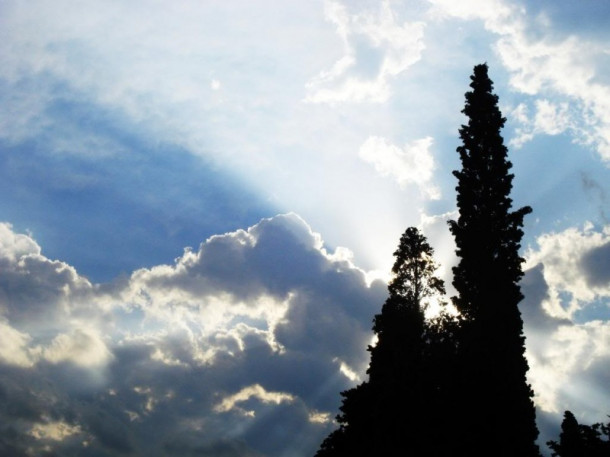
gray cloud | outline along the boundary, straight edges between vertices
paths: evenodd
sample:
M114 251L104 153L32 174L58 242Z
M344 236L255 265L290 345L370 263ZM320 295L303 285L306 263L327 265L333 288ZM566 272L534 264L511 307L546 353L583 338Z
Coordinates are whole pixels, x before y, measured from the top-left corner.
M544 235L538 240L540 251L529 250L527 262L531 267L525 272L521 285L525 297L520 306L523 317L528 359L530 366L529 377L535 392L541 430L541 440L557 439L559 423L564 410L576 411L585 424L604 420L608 398L606 386L610 375L608 341L610 337L610 323L606 320L586 319L592 301L606 296L605 288L598 284L594 294L588 295L582 292L584 283L590 281L591 275L585 266L596 262L587 260L589 256L603 256L606 244L604 240L606 231L596 232L590 227L582 231L571 229L561 233ZM578 300L581 318L570 312L574 299Z
M4 338L21 351L22 360L0 353L0 420L0 450L11 455L26 455L29 449L37 453L93 455L238 455L265 456L312 453L332 427L330 420L339 406L338 392L352 385L351 373L361 374L367 362L366 347L371 337L371 320L385 298L385 285L379 281L367 286L365 275L340 253L326 251L322 240L300 217L290 214L267 219L248 229L212 237L194 251L188 250L172 264L139 270L123 280L103 285L90 284L68 265L45 258L32 237L16 234L5 225L1 242L7 254L2 257L6 273L0 283L3 298ZM260 392L220 411L216 405L242 392ZM29 318L42 310L54 319Z
M587 282L593 287L607 287L610 283L610 241L600 246L592 249L584 254L581 260L582 266L585 272L587 278Z
M385 299L385 285L379 281L367 284L365 275L340 250L329 252L320 237L298 216L290 214L266 219L248 229L215 236L202 243L197 250L187 250L171 264L138 270L116 282L102 285L91 284L67 264L44 257L35 241L4 224L0 239L4 276L0 284L3 299L0 368L0 451L10 455L27 455L28 449L41 455L148 455L155 456L186 455L267 456L312 454L333 425L331 420L340 404L339 392L354 384L369 362L366 347L372 337L371 320ZM601 281L595 274L603 265L607 249L606 234L589 230L571 230L539 239L540 250L528 252L528 268L522 282L525 298L521 305L525 326L530 373L545 432L548 436L564 409L578 410L588 422L601 421L599 406L606 404L610 327L606 321L575 322L568 313L557 313L562 290L573 290L586 310L586 295L581 291L583 279ZM445 218L423 223L434 235ZM566 260L579 265L579 275L568 275ZM570 260L559 254L567 245L572 247ZM54 319L28 319L39 311ZM599 284L596 289L602 296L605 289Z

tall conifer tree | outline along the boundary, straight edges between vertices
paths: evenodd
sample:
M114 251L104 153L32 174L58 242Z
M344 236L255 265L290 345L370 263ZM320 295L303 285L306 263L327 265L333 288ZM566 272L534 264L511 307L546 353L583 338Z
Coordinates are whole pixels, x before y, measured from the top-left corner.
M444 283L434 275L436 265L432 259L433 250L424 237L416 228L408 228L401 237L399 246L394 254L396 258L393 268L394 277L388 286L389 294L380 314L375 315L373 329L378 338L377 345L370 347L371 357L368 372L369 380L350 390L342 392L343 400L341 414L337 417L340 427L323 442L316 457L405 455L420 456L435 455L430 435L437 432L439 414L437 408L444 402L431 400L433 396L440 400L439 388L447 378L441 375L434 361L439 358L431 346L445 348L453 345L444 345L445 339L437 327L443 321L446 325L450 319L429 322L424 318L425 302L432 296L444 294Z
M453 284L459 295L453 299L462 319L459 344L458 409L461 419L456 425L459 434L456 455L482 456L489 455L519 457L538 456L539 452L535 442L538 432L535 422L535 411L532 399L533 392L526 379L528 365L524 355L525 347L521 316L517 305L523 297L518 283L523 274L521 266L523 260L518 253L522 236L523 217L532 211L528 206L511 212L512 201L509 196L512 186L513 175L508 172L512 166L500 132L506 122L497 106L498 98L492 91L494 83L489 79L487 64L475 66L463 113L468 117L468 123L459 130L463 145L457 148L463 168L453 173L458 178L457 193L458 219L450 222L450 229L455 238L459 263L453 270L454 276Z

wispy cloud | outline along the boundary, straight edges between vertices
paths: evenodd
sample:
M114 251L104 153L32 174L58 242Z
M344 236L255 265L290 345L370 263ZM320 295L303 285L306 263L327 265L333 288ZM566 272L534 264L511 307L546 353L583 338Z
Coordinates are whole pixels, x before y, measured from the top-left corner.
M527 8L499 0L483 5L476 1L462 2L458 5L444 0L428 0L434 5L433 16L440 18L478 19L482 21L486 29L497 36L494 48L502 63L509 70L511 88L532 97L537 112L534 129L526 127L527 132L518 132L517 144L521 144L537 133L556 134L558 117L562 118L559 124L566 129L566 111L578 111L578 116L571 116L572 120L579 119L578 123L571 124L571 133L576 141L595 147L603 161L610 162L610 86L598 81L604 66L599 63L607 61L607 45L603 43L570 35L557 38L531 32L545 24L527 15ZM551 97L561 100L559 111L553 109L546 98ZM552 119L555 123L552 129L548 123Z
M402 187L412 184L418 186L421 193L430 199L440 199L440 190L432 182L434 171L436 167L434 158L430 149L433 143L433 139L428 137L414 141L403 148L398 147L382 137L370 136L359 150L359 155L365 161L372 164L378 173L384 176L390 176Z
M377 12L360 12L353 14L342 3L330 0L325 3L325 16L335 27L344 47L344 55L328 70L324 70L307 84L308 94L304 101L315 103L362 102L384 102L389 98L391 91L390 84L393 79L420 60L423 49L424 22L398 23L389 1L384 1Z

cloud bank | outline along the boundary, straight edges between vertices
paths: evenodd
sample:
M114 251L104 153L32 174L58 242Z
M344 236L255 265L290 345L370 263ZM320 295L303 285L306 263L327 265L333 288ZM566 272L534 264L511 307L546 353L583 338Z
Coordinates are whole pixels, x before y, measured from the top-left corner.
M527 342L528 359L531 367L530 376L535 391L537 407L544 413L561 413L565 410L577 411L583 421L591 423L602 421L607 413L608 396L607 387L610 380L610 305L610 257L607 250L610 245L610 226L596 227L587 223L583 228L570 228L561 232L545 234L538 238L536 248L530 247L526 254L526 273L521 285L525 298L521 306L523 312Z
M1 451L8 455L39 455L43 453L91 455L234 455L279 456L288 453L311 455L332 427L341 391L361 379L368 362L366 348L372 336L371 320L385 299L386 289L381 280L368 284L365 273L354 265L345 249L327 250L322 239L299 216L288 214L262 220L252 227L208 238L197 250L187 249L172 263L138 270L111 283L93 284L64 262L48 259L31 235L16 233L9 224L0 224L0 379ZM610 295L607 253L610 229L587 226L540 237L536 249L530 247L523 289L526 298L521 306L524 316L531 378L541 414L555 414L572 407L594 422L607 398L610 334L607 317L580 323L578 310L606 303ZM423 221L433 239L448 215Z
M195 251L187 249L173 264L138 270L128 277L109 284L91 284L67 264L45 258L39 245L28 235L15 233L9 224L0 225L0 259L3 269L0 286L0 387L2 452L7 455L28 455L44 453L95 455L271 455L312 453L329 429L339 401L337 393L353 382L346 374L364 372L372 317L385 297L385 285L378 281L368 285L364 272L355 267L343 250L327 251L318 235L297 215L287 214L264 220L248 229L211 237Z

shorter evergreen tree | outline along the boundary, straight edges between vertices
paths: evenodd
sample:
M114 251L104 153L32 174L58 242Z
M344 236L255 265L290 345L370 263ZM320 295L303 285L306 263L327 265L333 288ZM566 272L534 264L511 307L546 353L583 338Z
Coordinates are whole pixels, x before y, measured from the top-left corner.
M591 426L579 424L573 414L569 411L565 411L563 421L561 425L560 442L552 441L548 441L547 444L553 452L552 457L605 457L610 456L610 421L608 424L596 423Z
M446 313L431 321L426 320L424 313L431 299L442 296L445 292L443 281L433 275L437 267L432 258L433 250L419 230L411 227L401 237L392 271L394 276L388 287L389 295L380 313L375 316L373 330L377 337L377 344L370 347L371 357L368 373L369 380L343 393L343 400L337 420L340 426L322 444L316 457L347 456L401 455L425 456L439 455L446 440L433 435L441 428L440 423L445 416L439 412L446 407L446 395L451 378L444 371L454 359L455 346L451 340L456 322Z

